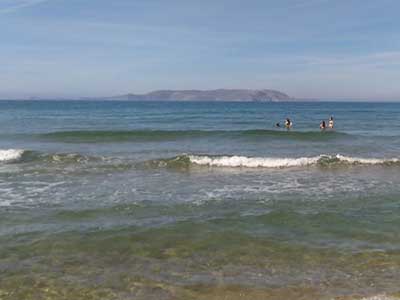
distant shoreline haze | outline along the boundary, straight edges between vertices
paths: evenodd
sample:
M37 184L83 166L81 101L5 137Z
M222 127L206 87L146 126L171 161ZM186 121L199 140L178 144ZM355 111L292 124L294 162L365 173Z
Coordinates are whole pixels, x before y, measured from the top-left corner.
M122 94L115 96L89 96L85 97L73 96L43 96L9 97L4 96L0 97L0 101L128 101L153 102L209 102L389 102L400 102L400 98L335 98L330 98L322 97L318 98L312 97L308 98L302 97L293 97L281 91L270 89L223 89L201 90L191 89L189 90L156 90L148 93L138 94L132 93Z
M286 94L277 90L263 89L258 90L250 89L217 89L215 90L160 90L154 91L144 94L134 94L130 93L128 94L103 98L103 99L116 100L141 101L282 101L291 100L292 98Z

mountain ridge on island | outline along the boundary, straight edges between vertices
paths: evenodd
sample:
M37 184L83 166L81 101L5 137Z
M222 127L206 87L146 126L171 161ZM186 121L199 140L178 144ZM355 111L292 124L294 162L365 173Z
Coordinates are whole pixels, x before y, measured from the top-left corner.
M123 95L108 97L103 99L110 100L141 101L228 101L269 102L293 100L294 99L282 92L276 90L266 89L215 89L213 90L158 90L143 94L135 94L131 93Z

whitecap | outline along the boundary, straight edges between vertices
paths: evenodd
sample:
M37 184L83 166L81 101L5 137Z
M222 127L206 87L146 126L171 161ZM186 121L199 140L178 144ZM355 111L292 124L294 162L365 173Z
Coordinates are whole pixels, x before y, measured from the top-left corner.
M381 295L377 295L368 297L361 298L360 300L399 300L400 298L389 296L388 296L385 294L379 294Z
M324 165L337 163L358 164L372 165L381 164L399 163L400 160L396 158L386 159L350 157L338 154L336 155L321 155L310 157L288 158L260 157L232 156L219 156L195 155L190 155L188 156L191 163L198 165L217 167L235 167L258 168L277 168L298 167L302 167L316 165L320 163Z
M24 150L18 149L8 149L6 150L0 150L0 162L4 162L17 161L21 158L24 153Z

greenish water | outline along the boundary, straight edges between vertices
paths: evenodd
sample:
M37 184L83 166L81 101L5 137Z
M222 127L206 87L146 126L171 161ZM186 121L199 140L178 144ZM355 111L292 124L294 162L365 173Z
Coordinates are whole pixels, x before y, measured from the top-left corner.
M348 103L143 103L121 102L11 102L0 102L0 299L370 299L400 299L400 134L400 104ZM319 120L335 115L336 131L319 132ZM289 115L295 123L292 131L274 129L273 125Z

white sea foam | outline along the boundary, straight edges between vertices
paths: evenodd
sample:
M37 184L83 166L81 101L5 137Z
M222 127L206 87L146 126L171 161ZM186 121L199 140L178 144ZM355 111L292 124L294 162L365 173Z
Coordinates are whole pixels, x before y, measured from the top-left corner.
M384 294L380 294L382 295L376 295L374 296L361 298L360 300L399 300L400 298L396 297L388 296Z
M254 168L258 167L271 168L280 168L287 167L304 166L311 165L317 163L320 158L319 156L314 157L288 158L247 157L243 156L223 156L219 157L201 156L188 156L191 162L199 165L203 165L223 167L245 167Z
M6 150L0 150L0 162L6 162L19 160L22 156L24 152L24 150L18 149L8 149Z
M189 155L190 162L199 165L222 167L236 167L259 168L276 168L301 167L315 165L319 163L334 163L363 164L372 165L390 163L398 163L400 160L396 158L388 159L366 158L350 157L337 154L339 155L322 155L310 157L288 158L258 157L234 156L223 156L215 157L211 156Z
M337 159L343 162L353 163L360 164L368 164L372 165L390 163L399 163L400 161L398 158L385 159L371 158L366 158L352 157L344 156L339 154L335 156Z

